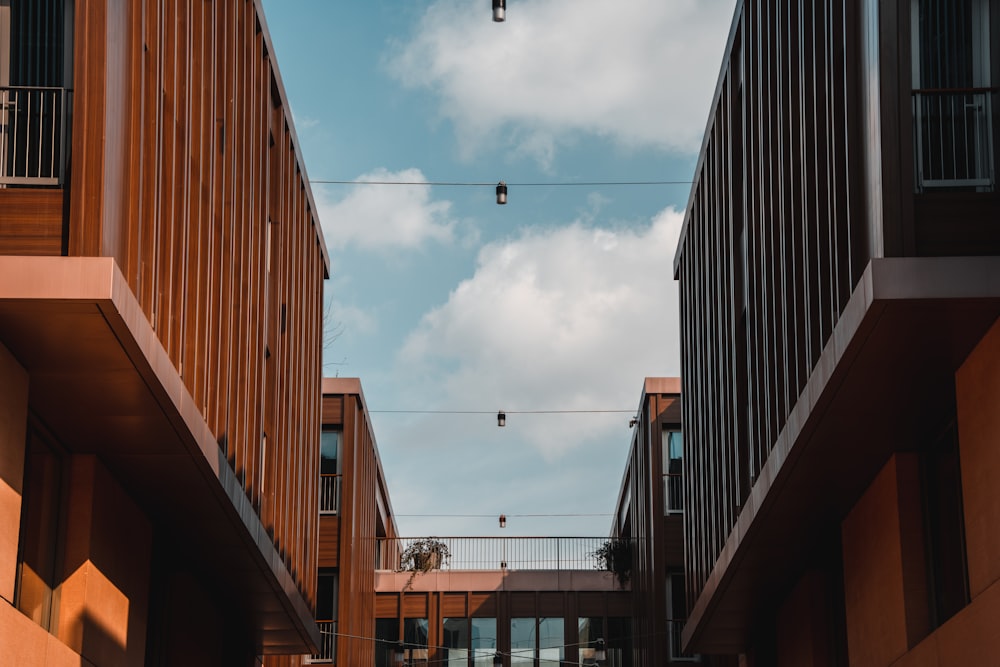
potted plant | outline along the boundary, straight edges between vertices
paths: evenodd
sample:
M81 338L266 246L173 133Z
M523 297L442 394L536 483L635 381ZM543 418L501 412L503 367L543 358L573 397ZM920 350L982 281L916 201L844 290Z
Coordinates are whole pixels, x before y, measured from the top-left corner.
M428 537L415 540L409 544L400 556L400 570L412 572L407 584L407 588L419 571L425 573L432 570L441 568L451 556L449 548L446 543L434 537Z
M592 554L597 559L597 569L613 572L622 588L629 582L632 564L632 547L630 539L613 538L606 541Z

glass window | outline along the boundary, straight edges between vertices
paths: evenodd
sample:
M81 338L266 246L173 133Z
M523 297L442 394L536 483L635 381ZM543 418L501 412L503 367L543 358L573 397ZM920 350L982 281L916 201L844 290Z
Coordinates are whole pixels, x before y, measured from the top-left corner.
M539 667L559 667L565 656L564 622L563 618L539 618L538 623L538 645Z
M510 622L511 626L510 638L511 654L511 667L523 666L528 667L534 665L535 646L536 618L512 618Z
M426 661L428 657L428 620L425 618L407 618L404 622L404 640L407 651L407 659L411 661Z
M604 629L603 618L597 617L578 618L579 655L578 664L581 666L593 667L598 664L594 656L594 651L597 640L604 638Z
M497 622L495 618L471 618L471 646L473 654L473 667L493 667L493 657L497 649Z
M444 618L442 627L443 631L442 636L444 651L444 663L450 667L468 667L469 637L469 619L464 618Z
M663 473L664 509L667 514L681 512L683 507L682 471L683 455L683 437L681 431L664 429L661 446L662 452Z
M632 644L631 619L627 617L611 617L607 619L608 625L608 636L606 637L607 655L606 663L607 667L632 667Z
M340 474L339 464L342 435L340 431L330 430L324 430L321 434L321 474Z
M375 635L376 639L375 648L375 667L395 667L393 660L393 652L399 640L399 621L395 618L388 619L384 618L377 618L375 624Z
M318 577L316 612L317 621L329 621L337 619L337 602L338 598L337 591L337 571L331 568L321 568Z

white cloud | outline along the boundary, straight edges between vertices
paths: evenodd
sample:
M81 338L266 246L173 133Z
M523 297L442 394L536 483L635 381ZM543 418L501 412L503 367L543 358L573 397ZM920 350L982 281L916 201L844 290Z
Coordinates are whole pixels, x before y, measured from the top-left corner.
M471 156L481 144L505 142L516 151L533 155L544 165L550 163L558 143L568 140L576 130L612 138L622 146L648 146L692 152L699 149L734 7L734 0L630 0L621 3L604 0L523 0L510 7L506 24L493 24L486 7L471 9L467 0L438 0L426 11L408 43L398 44L386 62L391 73L407 86L429 89L439 96L441 114L454 122L466 157Z
M510 410L603 410L634 409L643 376L678 374L677 290L671 275L672 258L683 216L678 211L665 209L646 228L597 229L581 222L552 230L524 230L518 238L490 243L480 251L475 274L457 286L446 303L426 313L418 327L408 337L399 355L400 374L426 383L421 395L433 397L450 406L487 405ZM548 460L559 458L598 432L613 432L620 441L627 415L593 416L587 419L537 419L527 414L508 420L525 426L521 436Z
M449 243L453 241L456 222L451 216L451 201L431 199L431 185L362 185L340 186L348 188L346 196L338 201L331 201L328 189L315 191L325 238L330 249L337 250L349 246L378 251L421 248L426 242ZM381 168L357 177L357 181L378 181L420 183L426 180L421 170L413 168L394 172Z

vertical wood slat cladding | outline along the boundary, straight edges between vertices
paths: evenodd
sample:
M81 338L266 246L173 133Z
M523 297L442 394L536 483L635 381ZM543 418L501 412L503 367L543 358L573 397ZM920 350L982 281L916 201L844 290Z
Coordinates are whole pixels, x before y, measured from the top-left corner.
M183 381L216 437L305 598L313 602L318 563L316 552L320 406L321 294L326 265L319 227L261 20L258 1L101 0L76 3L73 156L69 185L68 253L72 255L114 257Z
M868 260L864 218L854 210L863 166L849 148L849 87L856 85L855 62L846 37L858 18L848 0L798 0L792 3L746 0L738 4L731 47L718 90L685 221L686 229L676 264L681 296L685 443L685 538L687 542L689 604L697 597L731 531L751 485L757 478Z
M359 394L323 394L321 407L322 421L325 427L340 427L342 435L341 456L341 492L340 509L337 517L323 516L320 540L324 567L338 566L339 591L337 663L351 665L374 665L374 645L369 639L375 633L376 603L374 588L376 557L376 531L379 524L378 509L375 495L383 487L376 443L364 404ZM389 537L396 537L391 516L385 527ZM336 544L330 544L329 532L336 525Z

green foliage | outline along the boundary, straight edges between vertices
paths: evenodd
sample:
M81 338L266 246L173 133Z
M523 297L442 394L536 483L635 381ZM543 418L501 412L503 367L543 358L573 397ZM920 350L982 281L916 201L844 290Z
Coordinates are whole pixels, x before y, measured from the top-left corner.
M401 570L415 572L427 572L434 569L438 569L447 562L451 555L447 544L433 537L419 539L413 542L402 552L400 562Z
M613 572L622 588L629 583L632 565L632 544L629 539L613 538L604 542L592 555L597 561L597 569Z

